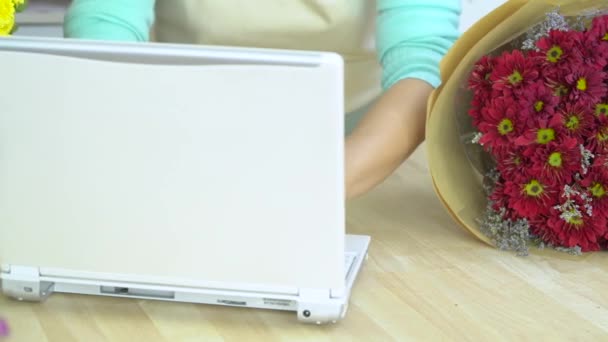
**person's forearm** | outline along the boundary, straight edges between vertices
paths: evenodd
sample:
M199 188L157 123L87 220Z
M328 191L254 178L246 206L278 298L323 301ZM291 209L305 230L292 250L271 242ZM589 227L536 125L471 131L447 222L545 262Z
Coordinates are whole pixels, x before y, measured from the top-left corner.
M380 183L395 171L412 153L424 139L424 132L427 100L433 89L428 83L417 79L406 79L397 83L387 90L365 116L351 134L346 138L345 147L345 183L347 200L365 193Z

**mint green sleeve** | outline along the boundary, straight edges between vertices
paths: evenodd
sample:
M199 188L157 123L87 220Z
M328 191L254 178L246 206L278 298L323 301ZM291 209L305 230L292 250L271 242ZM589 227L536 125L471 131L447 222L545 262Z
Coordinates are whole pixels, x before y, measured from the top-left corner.
M155 0L72 0L64 19L64 35L68 38L94 39L124 41L149 41L149 31L154 19L154 8Z
M438 87L441 82L439 63L459 36L459 27L461 8L460 0L377 0L376 43L378 58L383 68L382 87L386 90L401 79L414 78L425 81L434 87Z

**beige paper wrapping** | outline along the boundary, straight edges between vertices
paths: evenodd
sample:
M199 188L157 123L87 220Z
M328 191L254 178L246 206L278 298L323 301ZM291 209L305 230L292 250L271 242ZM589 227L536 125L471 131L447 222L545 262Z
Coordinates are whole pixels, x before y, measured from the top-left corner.
M573 16L594 9L599 9L606 6L606 1L574 0L534 1L510 0L481 19L460 37L443 60L441 66L443 83L432 95L428 102L426 137L428 162L435 192L447 210L459 225L489 245L493 244L479 229L478 219L482 217L487 201L482 185L482 176L476 170L465 153L465 147L461 140L456 120L458 115L468 115L465 113L456 113L455 106L460 87L467 82L470 69L479 58L524 33L534 25L544 20L546 14L559 6L561 14Z

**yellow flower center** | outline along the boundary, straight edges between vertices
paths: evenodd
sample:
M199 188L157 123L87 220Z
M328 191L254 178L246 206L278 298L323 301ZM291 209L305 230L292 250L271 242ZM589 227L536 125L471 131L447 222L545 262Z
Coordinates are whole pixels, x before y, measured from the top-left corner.
M606 33L602 38L602 40L607 41L608 41L608 33Z
M537 143L542 144L546 144L554 140L555 138L555 131L551 128L546 128L542 129L539 129L537 133L537 140L536 138Z
M554 88L554 90L553 94L560 97L566 95L568 92L568 88L565 86L560 84Z
M535 102L534 107L535 111L538 112L542 111L542 110L544 107L544 102L540 100Z
M608 113L608 104L604 103L600 103L596 105L595 110L595 115L598 116L603 115L607 115Z
M554 152L549 155L548 162L551 166L558 168L561 167L562 163L562 156L560 152Z
M577 84L576 87L578 90L585 91L587 90L587 82L586 78L582 77L577 80Z
M579 214L572 210L568 212L571 214L567 216L566 222L571 225L576 226L572 228L574 228L578 230L580 227L584 222L582 218Z
M606 133L607 129L605 127L598 132L596 136L598 140L598 141L603 142L607 140L608 140L608 134Z
M576 115L573 115L569 116L565 126L570 130L572 131L576 130L579 126L580 122L579 119Z
M547 60L552 63L556 63L561 57L563 53L563 51L559 46L555 45L552 48L547 51Z
M531 197L539 197L544 192L544 188L543 187L538 181L533 179L529 183L525 184L524 188L525 194Z
M521 82L523 79L522 75L521 74L518 70L514 70L513 73L508 76L508 81L513 85L514 85Z
M521 160L520 157L515 157L513 160L513 164L517 166L521 164Z
M599 198L603 197L606 193L606 189L599 183L594 183L594 184L590 189L591 192L594 197Z
M501 120L497 127L498 131L501 135L505 135L513 131L513 124L511 120L506 118L502 120Z

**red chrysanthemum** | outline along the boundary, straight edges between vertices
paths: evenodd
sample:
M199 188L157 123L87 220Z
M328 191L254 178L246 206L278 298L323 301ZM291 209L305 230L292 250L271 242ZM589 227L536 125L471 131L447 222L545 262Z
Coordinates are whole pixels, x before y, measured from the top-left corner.
M598 16L593 19L590 28L585 33L584 42L581 49L583 54L583 58L586 63L593 66L599 70L602 69L608 65L608 16L604 15L602 16Z
M608 43L608 15L601 15L593 18L590 27L586 32L586 36L591 38L598 42L604 42Z
M491 75L495 65L495 61L493 57L489 56L483 56L473 67L468 83L469 89L473 91L475 98L487 98L492 92L492 86Z
M508 208L508 196L504 193L505 185L503 178L499 178L493 186L492 192L488 198L492 202L492 206L494 210L499 211L503 208ZM507 216L511 216L513 214L509 213Z
M521 93L519 97L519 103L524 114L530 116L544 116L553 115L559 103L559 97L553 94L552 89L540 80L533 83L523 91Z
M578 246L583 252L592 251L596 251L600 249L599 241L606 233L606 217L603 215L595 215L589 199L584 192L575 191L568 194L565 190L562 190L560 198L561 200L559 206L551 208L545 229L552 232L544 236L551 236L555 241L549 241L556 245L570 248Z
M556 245L558 240L556 234L551 230L547 226L547 222L548 216L539 216L535 218L528 221L529 225L529 231L531 235L536 237L545 243L552 244Z
M587 67L584 65L573 65L570 71L564 78L569 88L568 97L570 101L581 101L589 103L596 103L606 96L608 88L605 83L606 73Z
M522 153L524 148L514 148L510 149L506 149L495 155L497 163L497 169L503 178L515 181L523 181L527 175L533 164L529 157L526 156Z
M582 45L580 49L582 62L593 69L599 71L603 70L608 64L608 44L602 43L587 39Z
M564 127L562 123L562 119L560 115L555 115L549 118L537 118L526 121L526 131L521 135L515 139L515 144L519 146L536 145L545 145L560 138L560 136L564 134Z
M516 211L519 217L530 219L536 218L540 215L548 215L550 208L556 203L557 189L549 184L545 184L538 180L532 177L527 177L522 181L506 181L505 186L504 193L509 197L508 201L509 207Z
M504 97L494 99L485 107L481 111L481 121L478 127L479 131L483 134L480 142L487 151L496 151L509 145L519 134L523 130L523 125L518 114L520 110L516 102Z
M592 201L592 206L594 211L594 215L600 215L606 217L608 214L608 167L606 164L608 161L605 155L596 158L594 164L584 178L580 182L581 187L585 188Z
M515 50L511 52L505 52L500 56L495 58L495 63L494 70L490 78L493 83L493 88L501 92L509 94L514 91L522 88L537 80L539 76L539 71L535 64L533 59L527 58L520 50Z
M578 44L576 43L582 41L582 34L578 31L566 31L555 29L553 29L548 32L547 36L542 37L538 40L536 45L539 50L542 60L541 62L544 68L555 69L566 67L570 64L580 61L581 57ZM546 71L551 72L551 70Z
M608 99L604 98L599 102L594 104L592 110L594 115L600 119L601 120L608 118Z
M597 125L592 132L593 134L587 137L587 142L586 147L595 154L604 154L608 153L608 120L600 118L596 118L595 123Z
M552 91L553 95L557 96L559 98L560 104L562 104L569 101L570 87L568 83L565 78L570 72L566 65L562 68L558 68L546 69L545 75L543 73L542 79Z
M591 109L593 113L593 117L592 132L587 137L587 143L595 153L602 154L608 152L608 105L604 99L603 101L595 104Z
M583 143L587 137L591 135L594 127L594 118L587 104L580 102L566 102L563 107L559 109L558 113L562 118L562 124L564 128L564 132L569 136L576 138L581 143Z
M553 184L557 186L564 184L569 184L574 178L575 174L581 172L581 155L578 141L574 138L564 136L561 140L551 142L545 145L534 145L528 146L522 154L532 161L532 166L529 170L530 174L545 184Z
M482 121L482 109L490 105L492 100L494 97L490 95L486 96L481 96L477 95L473 97L470 103L470 108L468 112L469 116L472 118L474 127L478 127Z

